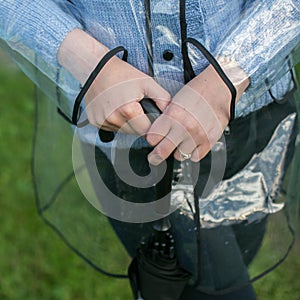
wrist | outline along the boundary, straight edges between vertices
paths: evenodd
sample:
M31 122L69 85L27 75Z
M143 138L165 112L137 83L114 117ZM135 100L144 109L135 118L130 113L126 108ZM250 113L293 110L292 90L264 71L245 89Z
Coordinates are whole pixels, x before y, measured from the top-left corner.
M234 61L226 57L219 57L217 60L224 72L230 80L236 89L237 93L236 101L240 100L239 99L250 84L250 80L248 76L242 68Z
M58 53L58 60L61 65L65 68L83 85L87 79L96 66L102 58L107 52L108 48L106 47L91 36L85 32L79 29L75 29L68 34L60 46Z

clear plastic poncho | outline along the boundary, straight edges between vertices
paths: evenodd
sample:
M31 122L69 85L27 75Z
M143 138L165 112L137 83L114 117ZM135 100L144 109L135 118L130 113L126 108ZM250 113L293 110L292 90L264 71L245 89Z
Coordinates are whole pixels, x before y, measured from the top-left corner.
M173 95L188 81L184 75L188 64L197 76L209 63L202 53L193 45L184 42L187 37L199 40L220 63L230 67L232 60L241 67L250 79L250 85L237 104L235 110L236 116L220 140L200 163L175 162L172 183L170 217L175 238L176 253L181 266L193 274L193 281L200 289L210 293L226 292L259 278L278 265L287 255L294 240L298 211L299 187L298 103L300 99L296 91L296 79L293 68L300 59L300 4L299 0L249 1L149 1L19 1L14 0L0 2L0 44L24 71L48 97L40 95L36 100L36 121L33 169L39 210L44 220L58 232L69 246L97 270L119 277L126 277L127 267L142 238L151 232L152 222L159 218L154 209L157 191L146 158L150 146L139 137L117 134L111 143L102 143L98 136L98 129L90 125L77 128L65 119L71 118L75 98L80 90L80 85L69 72L60 66L56 57L59 46L68 32L76 28L84 30L111 49L123 45L128 51L128 62L145 73L150 74ZM163 55L166 51L173 57ZM84 118L84 103L81 118Z

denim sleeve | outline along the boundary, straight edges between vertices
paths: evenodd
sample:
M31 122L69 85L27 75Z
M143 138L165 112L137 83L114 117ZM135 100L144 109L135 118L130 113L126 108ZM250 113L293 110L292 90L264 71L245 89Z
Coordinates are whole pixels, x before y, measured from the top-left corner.
M57 53L60 45L68 33L76 28L81 28L80 22L76 19L75 14L71 13L71 6L64 4L62 7L61 3L68 3L67 1L55 0L51 1L47 0L8 0L4 1L0 1L0 39L1 45L31 79L48 94L49 90L50 82L55 85L57 84L57 77L58 72L61 68L57 60ZM68 84L64 84L68 79L60 80L62 85L68 86ZM42 77L48 78L48 84L46 80L42 79Z
M251 83L248 90L257 96L268 78L270 85L275 84L288 70L292 66L287 66L287 58L300 42L300 0L255 0L252 4L245 12L245 13L219 47L217 51L217 56L236 61L240 65L250 78Z

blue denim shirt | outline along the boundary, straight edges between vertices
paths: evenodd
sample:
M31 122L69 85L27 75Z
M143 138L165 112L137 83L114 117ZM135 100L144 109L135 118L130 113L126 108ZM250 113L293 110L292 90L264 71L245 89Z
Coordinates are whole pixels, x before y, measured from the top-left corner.
M251 83L236 107L236 116L244 115L273 101L267 91L268 85L272 85L272 93L279 98L290 89L290 77L288 73L287 58L300 41L300 0L208 0L204 1L194 0L186 0L185 9L187 28L187 36L195 38L203 43L211 53L217 57L221 56L235 61L243 68L250 78ZM147 73L149 69L147 51L148 43L144 1L130 0L74 0L70 1L54 0L0 0L0 37L10 49L15 51L36 67L67 93L75 95L78 90L78 84L67 71L63 71L58 83L57 70L61 68L57 60L58 49L68 32L76 28L82 28L111 49L122 44L129 52L129 63ZM182 40L180 24L180 5L184 2L177 0L150 0L152 62L155 76L183 82L182 54L181 50ZM190 46L189 55L196 74L202 71L208 64L200 52ZM19 61L24 70L34 81L38 81L32 71ZM171 60L166 60L163 54L166 49L174 54Z

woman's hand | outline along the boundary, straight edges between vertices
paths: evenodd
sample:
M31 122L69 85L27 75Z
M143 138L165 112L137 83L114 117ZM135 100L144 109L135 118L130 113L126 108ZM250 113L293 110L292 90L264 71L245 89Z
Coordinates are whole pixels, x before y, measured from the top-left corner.
M178 92L160 117L154 122L147 135L147 141L156 148L148 156L150 163L156 165L163 161L174 151L174 157L178 160L182 160L189 155L192 161L198 161L206 155L221 136L229 121L230 115L230 110L231 94L229 90L212 66L208 66L205 70L186 85ZM247 77L240 69L232 68L231 64L229 68L222 68L230 79L231 79L237 90L237 101L250 82Z
M104 67L91 86L85 96L86 111L90 124L109 131L119 131L131 134L135 134L144 135L149 129L151 124L148 118L144 113L139 101L145 97L151 98L163 112L170 100L170 94L166 91L150 77L117 57L113 57ZM86 33L78 29L76 29L67 35L60 48L58 55L59 62L74 75L74 76L82 85L86 81L89 75L101 59L108 51L108 49Z
M151 124L148 118L144 113L139 101L145 97L151 98L161 110L165 109L170 100L169 94L158 84L150 77L136 69L127 63L114 56L103 69L90 88L85 97L86 109L89 121L93 125L109 131L118 131L126 133L144 135L149 129Z

